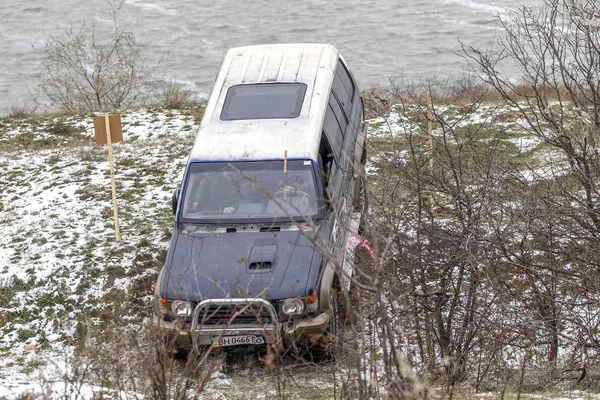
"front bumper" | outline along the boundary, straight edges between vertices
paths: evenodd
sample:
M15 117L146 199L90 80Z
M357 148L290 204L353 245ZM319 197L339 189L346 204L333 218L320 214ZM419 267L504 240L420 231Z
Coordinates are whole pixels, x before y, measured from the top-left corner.
M153 322L153 326L164 334L178 347L199 352L201 347L213 345L217 339L227 336L254 335L259 335L264 337L266 343L276 347L281 351L306 338L324 333L328 325L331 313L324 312L314 317L310 317L288 321L279 321L276 311L270 303L263 299L253 298L251 299L215 299L205 300L199 303L194 310L191 323L187 323L180 320L166 321L155 315ZM227 323L209 323L212 309L219 306L236 307L236 312ZM262 320L252 323L236 323L236 316L246 313L253 307L260 307L261 313L257 319Z

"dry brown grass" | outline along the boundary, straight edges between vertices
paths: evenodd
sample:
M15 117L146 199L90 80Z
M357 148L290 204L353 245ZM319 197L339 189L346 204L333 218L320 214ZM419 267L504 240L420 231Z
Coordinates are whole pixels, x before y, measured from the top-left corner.
M16 102L10 104L8 117L14 119L26 119L36 115L37 111L37 106L34 104L23 104Z
M464 75L454 80L431 80L418 83L410 83L400 82L392 78L389 79L389 85L385 90L392 100L390 104L413 102L417 99L426 99L430 94L434 103L443 104L470 104L480 102L493 103L503 103L504 99L500 93L474 75ZM537 96L531 84L523 82L513 86L507 91L514 102ZM558 99L569 100L571 95L563 85L559 87L548 87L542 95L551 100ZM581 95L580 92L574 95Z
M162 107L169 109L179 109L188 105L191 103L194 96L194 92L190 90L182 88L174 84L170 83L166 83L162 86L162 90L159 94L159 102Z

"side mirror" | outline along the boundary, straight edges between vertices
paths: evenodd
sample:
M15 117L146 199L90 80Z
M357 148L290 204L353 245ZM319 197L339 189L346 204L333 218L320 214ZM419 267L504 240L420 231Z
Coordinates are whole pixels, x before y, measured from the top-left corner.
M180 192L180 188L177 188L174 192L172 198L172 207L173 215L176 215L177 208Z

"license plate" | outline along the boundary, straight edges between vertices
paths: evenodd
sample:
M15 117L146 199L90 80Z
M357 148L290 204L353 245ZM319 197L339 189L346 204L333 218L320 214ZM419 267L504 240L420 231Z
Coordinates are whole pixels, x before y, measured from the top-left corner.
M264 336L254 335L242 335L240 336L224 336L220 338L214 340L213 347L220 347L240 345L244 345L265 344Z

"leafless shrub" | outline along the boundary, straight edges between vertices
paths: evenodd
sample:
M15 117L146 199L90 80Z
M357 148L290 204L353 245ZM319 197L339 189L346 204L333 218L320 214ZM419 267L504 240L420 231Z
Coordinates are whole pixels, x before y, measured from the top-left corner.
M556 160L541 174L534 165L516 160L502 146L505 133L497 125L462 123L490 96L475 82L453 85L426 82L420 85L393 89L400 101L394 109L401 121L411 121L411 128L379 157L377 180L387 183L378 186L371 199L375 218L373 225L380 243L389 240L391 250L379 260L385 265L385 304L397 328L393 333L419 374L446 388L446 393L452 398L458 385L467 382L479 389L521 393L525 391L581 385L600 362L597 332L600 321L592 309L599 301L598 285L600 259L596 244L598 233L598 126L597 53L582 55L582 48L599 48L596 24L579 16L593 7L591 2L547 2L540 15L527 8L513 15L510 22L502 21L507 34L497 55L465 47L465 54L484 81L525 125L526 131L562 153L564 159ZM515 83L502 74L497 62L510 57L523 69L523 81ZM461 109L458 116L435 111L459 98ZM428 115L427 97L433 99L432 115ZM427 123L434 123L434 133L427 132ZM498 115L489 115L490 121L498 120ZM556 29L561 23L569 29ZM467 94L475 89L475 98Z
M453 79L449 85L449 97L455 101L460 101L466 103L475 103L481 101L482 99L491 100L490 95L493 91L490 87L480 80L478 76L472 73L464 72L460 77Z
M389 85L387 90L394 103L402 103L411 102L414 98L424 99L430 96L434 101L450 103L477 103L483 100L494 101L500 98L493 93L490 87L479 79L476 74L468 73L463 73L461 76L442 79L436 79L419 82L407 82L399 80L393 77L388 78Z
M98 332L98 326L87 325L84 336L80 337L79 343L72 354L66 352L61 363L57 367L63 371L61 382L43 382L41 386L48 397L52 398L57 394L62 398L88 398L90 390L100 397L105 396L136 399L141 396L153 399L196 399L203 391L211 376L220 367L221 357L209 348L201 353L191 353L183 359L178 358L171 344L162 337L149 330L130 332L114 325Z
M37 76L40 82L40 90L50 101L54 107L71 112L81 112L111 108L119 108L144 103L153 90L154 83L151 75L155 68L149 66L143 52L143 47L135 39L133 33L123 29L119 22L117 14L123 2L117 4L109 2L114 23L114 32L105 40L100 38L93 25L91 27L84 23L77 31L72 28L66 32L66 40L52 36L48 37L41 52L43 59L41 71Z
M584 361L580 368L584 374L590 359L588 353L598 354L598 339L588 334L598 326L599 320L590 314L589 304L597 302L600 297L596 284L600 278L600 259L595 245L600 228L598 209L600 197L596 183L599 171L597 134L600 125L599 56L600 40L598 34L599 19L596 2L585 0L545 1L540 9L523 8L511 14L508 20L499 19L505 35L499 40L499 52L487 52L464 45L464 54L476 73L499 93L504 103L516 109L530 132L563 154L568 166L551 178L539 180L537 184L528 184L525 179L518 180L522 195L531 201L522 210L512 210L513 221L521 224L522 239L517 243L506 244L502 250L510 262L521 270L523 282L530 284L521 299L535 314L547 345L546 358L555 368L551 375L560 380L558 370L566 360L559 358L561 343L568 346L573 361L579 354ZM511 60L522 73L523 84L514 84L502 71L500 60Z
M194 94L191 90L182 88L176 84L168 82L164 82L161 86L159 94L158 93L159 102L164 108L171 109L178 109L189 104L193 98Z
M8 117L16 119L23 119L31 117L35 115L37 111L37 106L34 104L21 104L17 102L12 102L10 106Z
M21 393L18 397L15 398L18 400L36 400L40 398L39 395L31 392Z

